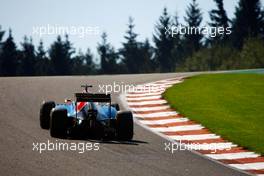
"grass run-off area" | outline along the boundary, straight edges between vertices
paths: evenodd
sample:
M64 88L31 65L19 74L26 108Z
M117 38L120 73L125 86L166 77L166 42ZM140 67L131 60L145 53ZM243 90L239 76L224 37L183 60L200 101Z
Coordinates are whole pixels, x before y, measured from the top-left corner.
M263 155L264 153L264 74L238 74L232 73L230 74L214 74L200 75L185 79L183 83L175 85L166 91L163 96L169 102L172 107L182 114L190 119L200 123L204 126L208 128L213 132L232 142L250 150L255 151Z

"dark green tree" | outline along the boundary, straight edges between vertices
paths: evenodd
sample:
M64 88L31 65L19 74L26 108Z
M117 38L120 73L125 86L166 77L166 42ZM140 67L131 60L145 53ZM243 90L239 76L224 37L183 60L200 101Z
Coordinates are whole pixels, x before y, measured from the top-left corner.
M72 55L75 53L75 49L73 48L73 44L69 41L69 37L66 33L65 38L64 45L66 56L68 60L71 60Z
M108 67L107 63L106 59L107 61L107 57L108 53L107 53L109 49L109 44L107 42L107 34L104 32L101 37L102 37L102 42L98 44L98 45L97 49L100 56L101 64L101 73L107 73L107 67Z
M182 37L180 33L174 33L173 37L173 41L172 56L173 62L174 62L176 67L180 66L184 61L183 56L184 56L183 47L183 42ZM178 20L178 16L176 13L173 19L173 23L172 23L174 27L179 28L181 25Z
M121 72L120 69L121 69L118 63L117 63L119 59L119 55L118 54L115 50L114 47L110 47L108 51L107 60L107 70L106 70L107 72L106 73L112 74L116 74Z
M184 43L185 54L187 55L187 56L192 54L194 52L198 51L202 46L202 41L203 35L200 29L202 28L200 27L203 17L202 19L202 14L198 4L196 1L197 0L192 0L192 1L187 8L186 15L184 18L187 24L187 32L185 36Z
M212 10L209 12L210 20L211 20L209 24L211 27L216 28L222 28L224 29L224 33L223 34L219 34L219 33L215 31L216 32L216 36L213 38L209 38L209 40L208 40L211 44L215 43L219 43L218 44L227 40L229 34L227 33L229 32L225 30L228 29L229 29L229 20L226 12L224 8L223 0L214 0L217 6L217 8Z
M54 70L55 75L70 75L71 73L71 57L73 53L74 52L70 42L69 43L68 37L66 34L66 40L64 41L63 42L60 36L58 36L56 41L52 44L50 50L49 49L49 54Z
M35 50L34 46L32 42L32 38L28 39L25 35L23 43L21 43L22 49L20 52L19 57L20 60L19 65L19 75L30 76L35 75L35 69L36 59Z
M0 51L1 53L2 40L5 33L5 31L3 31L1 25L0 27Z
M98 43L98 45L97 49L100 56L101 64L101 70L100 72L104 74L110 74L118 72L117 66L117 62L118 56L115 52L113 47L107 42L107 34L104 32L101 37L102 39L101 43Z
M87 51L84 55L80 50L79 52L73 59L73 74L76 75L87 75L94 74L96 73L94 61L93 63L93 56L90 50L91 49L87 49Z
M155 33L153 37L153 38L155 45L155 60L157 65L158 65L160 73L161 72L169 72L174 71L175 67L175 64L172 55L172 50L174 45L174 41L170 34L170 33L167 32L167 29L170 29L172 25L171 19L167 12L167 10L168 9L164 8L162 15L161 15L157 24L155 27Z
M1 75L6 76L15 76L17 73L18 60L17 56L18 56L17 52L16 45L14 42L12 35L12 32L10 28L9 30L9 34L8 38L4 41L2 45L1 60L0 71Z
M73 67L72 70L72 74L75 75L85 75L86 73L86 71L84 67L84 55L80 50L77 55L73 58L72 67Z
M135 33L134 30L135 25L133 24L133 20L130 16L129 20L128 29L126 32L126 34L124 37L126 41L126 42L123 43L123 47L120 49L120 53L122 58L122 61L127 71L127 73L138 73L140 72L140 68L137 66L139 65L141 61L139 57L138 58L139 52L138 43L136 39L138 35L138 34Z
M97 73L96 70L96 64L94 62L93 58L94 58L93 54L92 54L90 49L88 47L86 54L84 56L84 63L87 70L86 73L89 74L93 74Z
M2 30L1 25L0 28L0 75L2 75L1 71L2 71L1 67L2 63L2 49L3 45L2 41L5 31Z
M138 66L140 70L140 73L150 73L154 71L155 70L154 55L154 49L150 44L148 39L146 39L143 43L139 43L139 52L140 50L138 57L140 57L140 61L141 61L139 65Z
M245 40L250 37L259 37L263 38L264 36L264 14L262 9L260 0L240 0L237 7L236 8L235 13L235 17L232 22L233 23L232 42L235 47L240 49L243 45L244 40Z
M97 49L100 56L101 64L101 69L100 73L105 74L109 74L118 73L119 71L118 65L117 62L118 58L118 54L116 53L114 49L107 41L107 34L104 32L101 37L102 37L102 42L98 44L98 45Z
M35 67L36 75L44 76L45 75L51 75L55 72L54 71L52 68L51 62L49 58L46 55L46 51L44 49L43 43L41 40L40 42L36 52L36 65Z

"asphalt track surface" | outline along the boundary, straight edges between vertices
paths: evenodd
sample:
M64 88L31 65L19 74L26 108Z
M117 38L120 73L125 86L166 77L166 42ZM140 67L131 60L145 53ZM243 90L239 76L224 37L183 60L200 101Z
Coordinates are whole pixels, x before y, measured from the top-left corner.
M43 100L54 100L61 103L66 98L73 98L73 93L81 91L80 84L88 83L94 85L93 91L99 91L99 85L104 85L111 84L115 81L121 84L138 84L170 78L178 76L189 76L193 73L179 74L173 74L156 74L134 75L98 76L76 76L54 77L26 77L0 78L0 143L0 175L79 175L114 176L118 175L161 176L229 176L246 175L246 174L229 168L200 156L189 151L178 151L172 154L164 150L166 140L150 132L135 124L134 135L134 139L131 143L107 142L88 140L57 139L51 138L47 130L42 130L39 125L39 111L40 105ZM90 143L99 142L100 149L97 151L86 151L80 154L78 151L44 151L40 154L37 150L33 150L33 143L48 142L46 141L56 142L81 143L85 142ZM120 103L118 94L113 94L113 100Z

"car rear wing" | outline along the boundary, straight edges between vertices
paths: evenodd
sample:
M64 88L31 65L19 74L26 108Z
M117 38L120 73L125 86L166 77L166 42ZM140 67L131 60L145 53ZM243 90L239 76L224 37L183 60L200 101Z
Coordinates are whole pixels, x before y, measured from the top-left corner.
M76 98L76 102L110 102L111 104L111 95L109 94L99 94L83 93L75 93Z

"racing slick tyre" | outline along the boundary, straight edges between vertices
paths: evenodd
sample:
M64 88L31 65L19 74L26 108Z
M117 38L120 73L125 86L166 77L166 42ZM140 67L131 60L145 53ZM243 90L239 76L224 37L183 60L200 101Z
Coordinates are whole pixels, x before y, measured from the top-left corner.
M43 129L49 129L50 125L50 113L53 107L54 109L55 105L55 102L51 101L47 101L47 102L44 101L41 106L40 111L40 127Z
M65 109L54 109L52 112L50 122L50 135L53 137L62 138L66 137L67 133L67 127L68 123L67 110Z
M119 104L115 103L110 105L113 107L118 111L120 111L120 109Z
M131 112L129 111L121 111L123 112L118 112L117 115L116 127L117 133L117 137L119 140L123 140L127 141L132 140L133 136L133 127L134 129L133 120L133 116Z

